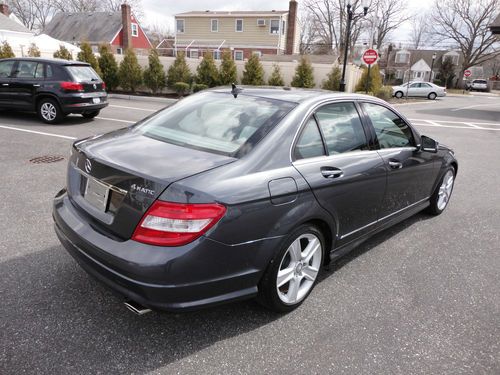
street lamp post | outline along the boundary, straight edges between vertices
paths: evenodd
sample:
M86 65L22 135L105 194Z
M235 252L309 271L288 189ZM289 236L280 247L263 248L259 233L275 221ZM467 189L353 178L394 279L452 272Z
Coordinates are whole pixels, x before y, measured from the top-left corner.
M351 24L353 20L361 17L366 15L368 11L368 6L363 7L363 13L361 14L354 15L350 2L347 6L347 18L346 35L344 47L344 60L341 79L340 84L339 91L345 92L345 77L347 61L350 38Z
M434 63L437 55L435 54L437 53L433 53L432 57L431 68L429 79L429 83L430 82L432 81L433 69Z

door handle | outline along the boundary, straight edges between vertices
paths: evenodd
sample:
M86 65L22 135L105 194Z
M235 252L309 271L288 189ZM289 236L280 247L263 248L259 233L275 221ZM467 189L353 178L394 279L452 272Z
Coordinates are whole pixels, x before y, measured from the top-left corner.
M329 167L322 167L321 169L321 173L323 177L328 178L339 178L343 176L343 172L341 169Z
M33 84L33 87L39 87L42 85L38 84Z
M401 169L403 166L401 162L393 161L389 161L389 166L393 169Z
M7 83L3 83L2 86L9 86L9 84Z

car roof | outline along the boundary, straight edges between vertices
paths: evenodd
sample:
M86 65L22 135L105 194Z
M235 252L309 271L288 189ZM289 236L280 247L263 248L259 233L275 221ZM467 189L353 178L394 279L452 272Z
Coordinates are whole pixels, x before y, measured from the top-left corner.
M79 61L68 60L52 58L48 58L28 57L23 57L21 58L12 58L0 59L0 61L7 61L11 60L18 61L33 61L45 63L50 63L58 65L80 65L91 66L88 63Z
M346 93L319 89L308 89L284 87L260 86L239 86L237 87L241 90L240 94L243 95L255 96L270 99L299 103L316 99L320 100L329 99L335 100L336 99L373 99L374 97L366 95ZM231 87L217 87L206 91L225 93L231 92Z

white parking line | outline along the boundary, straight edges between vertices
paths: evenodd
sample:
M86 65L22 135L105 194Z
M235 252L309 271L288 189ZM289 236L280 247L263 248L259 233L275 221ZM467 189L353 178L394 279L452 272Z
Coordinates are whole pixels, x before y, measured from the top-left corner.
M30 133L48 136L66 139L72 140L76 140L78 138L74 137L68 136L50 133L43 132L25 129L2 125L0 125L0 128L12 130L17 131Z
M104 117L94 117L97 119L112 121L128 123L132 124L138 121L133 121L117 119Z
M154 109L148 109L136 107L125 106L115 105L110 105L107 107L113 107L117 108L130 109L144 111L151 112L155 112L158 110Z

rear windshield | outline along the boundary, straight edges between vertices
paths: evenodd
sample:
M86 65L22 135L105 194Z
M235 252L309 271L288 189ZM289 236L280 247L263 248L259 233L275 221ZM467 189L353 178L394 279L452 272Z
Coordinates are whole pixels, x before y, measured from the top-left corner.
M228 89L228 93L207 92L191 96L166 109L137 126L136 130L142 134L162 141L196 149L213 152L230 156L240 157L249 152L296 104L289 102L249 96L240 93L236 99L230 94Z
M483 84L487 84L487 81L485 80L474 80L473 83Z
M76 66L72 65L74 66L66 66L66 68L70 73L73 78L76 82L96 81L100 81L100 79L96 72L90 67L88 66L80 66L76 65Z

